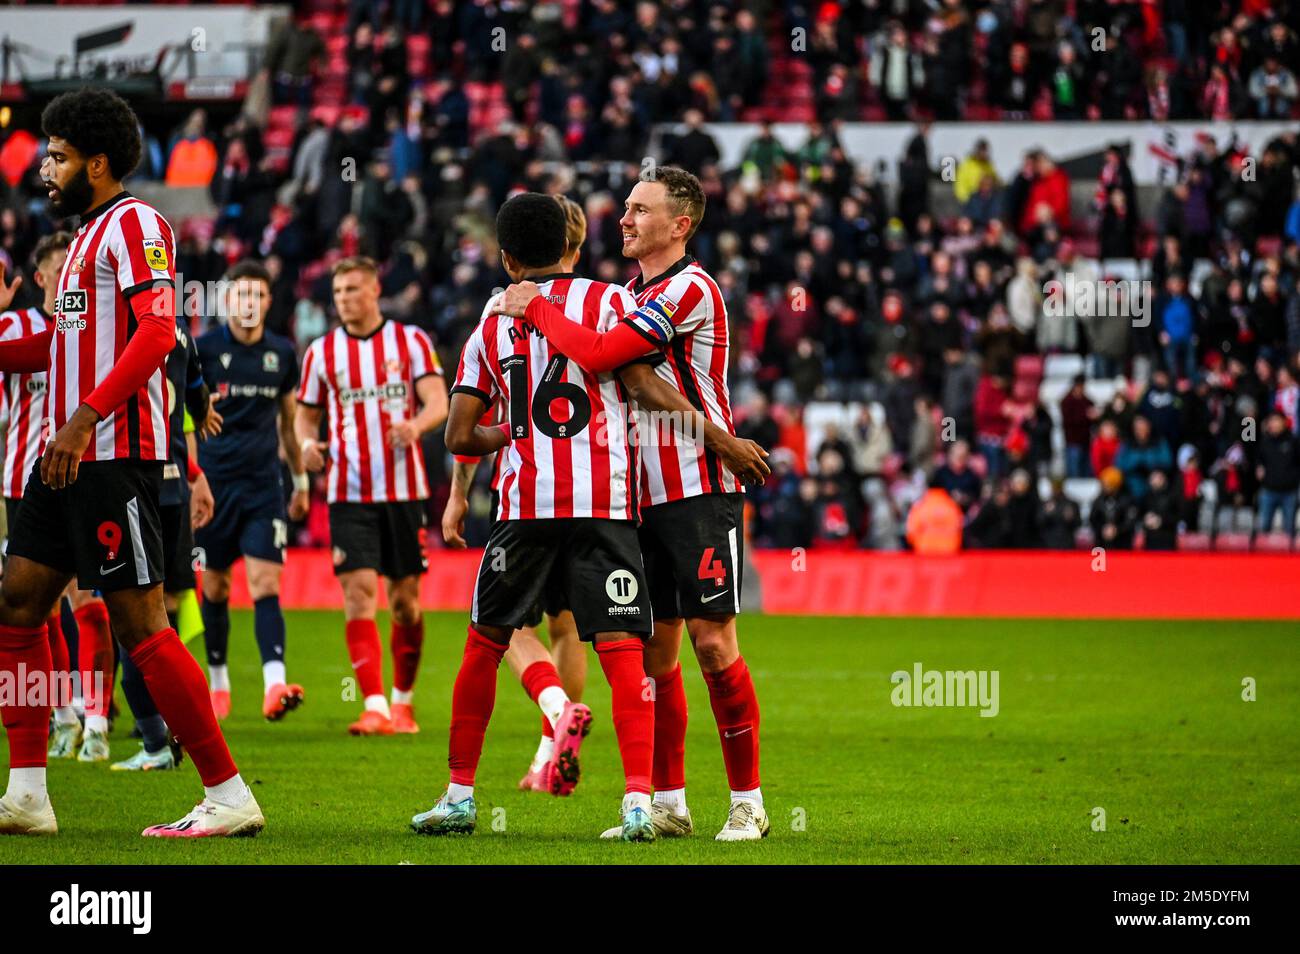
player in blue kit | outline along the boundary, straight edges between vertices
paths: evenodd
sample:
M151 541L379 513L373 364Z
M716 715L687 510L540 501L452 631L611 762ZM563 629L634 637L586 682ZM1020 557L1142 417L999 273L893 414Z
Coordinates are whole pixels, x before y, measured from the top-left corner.
M264 328L271 301L271 279L264 266L247 259L235 265L227 275L226 321L197 340L204 376L224 423L221 434L201 444L199 459L215 497L213 520L195 534L204 568L202 608L212 701L218 718L226 718L231 708L227 659L231 567L242 555L255 614L254 629L263 665L264 689L263 714L270 721L278 720L303 702L303 687L288 682L285 665L285 624L278 597L288 531L279 455L282 446L294 481L287 516L297 521L305 517L309 504L309 485L293 426L299 367L293 342Z
M183 314L176 315L176 344L165 365L170 459L165 465L158 505L163 533L164 604L171 626L179 631L179 603L196 584L193 560L194 528L207 522L212 513L213 499L208 485L195 460L195 431L186 429L187 418L198 422L194 429L205 439L219 433L223 420L213 407L203 376L195 340L189 332L189 319ZM157 771L175 768L182 758L179 744L173 739L136 665L126 651L120 651L121 685L141 738L142 746L134 756L110 766L113 771Z

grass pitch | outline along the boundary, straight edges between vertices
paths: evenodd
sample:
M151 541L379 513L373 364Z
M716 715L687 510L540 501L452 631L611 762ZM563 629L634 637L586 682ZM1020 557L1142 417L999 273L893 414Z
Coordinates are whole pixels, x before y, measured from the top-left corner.
M106 764L53 763L49 783L62 830L55 839L0 839L0 863L436 864L441 863L1300 863L1300 656L1294 624L1263 623L837 619L745 616L740 634L763 710L761 775L773 832L762 844L717 844L711 838L726 818L727 788L712 713L693 659L684 659L691 717L687 749L688 792L698 832L694 838L639 845L597 842L598 832L615 823L622 787L606 683L592 654L587 697L597 718L583 751L584 779L573 796L563 800L515 790L537 743L539 715L504 666L478 779L479 831L469 838L420 838L406 828L411 815L432 805L445 783L450 692L464 641L464 614L430 614L416 707L424 732L416 737L354 739L345 733L360 704L343 699L343 682L350 674L339 612L289 612L289 675L306 686L307 704L278 725L260 718L261 681L250 612L232 614L231 665L235 711L225 727L235 754L269 821L257 839L186 842L141 839L144 826L179 818L202 792L193 769L143 775L110 772ZM998 670L999 714L984 719L976 708L900 708L892 704L890 674L920 663L928 670ZM115 761L136 751L124 715L112 736ZM1256 679L1257 702L1242 701L1245 677ZM1096 831L1095 807L1105 811L1105 831Z

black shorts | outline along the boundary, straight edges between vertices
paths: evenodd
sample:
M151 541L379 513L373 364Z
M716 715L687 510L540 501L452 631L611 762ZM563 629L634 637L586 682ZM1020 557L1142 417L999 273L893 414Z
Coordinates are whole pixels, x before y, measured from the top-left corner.
M548 589L558 590L573 613L581 639L590 640L596 633L625 631L648 637L652 630L650 607L635 526L632 522L587 518L500 520L493 527L479 569L473 601L472 620L477 623L514 629L531 623L532 615L548 602L543 597Z
M111 592L163 583L163 532L158 501L162 485L164 463L128 459L81 463L76 482L60 490L52 490L41 481L38 462L29 476L14 524L9 527L8 557L21 557L75 576L80 588Z
M195 562L196 558L188 492L182 504L164 505L159 508L163 535L164 577L164 590L170 594L196 588Z
M421 574L427 570L426 532L427 514L424 500L392 503L334 503L329 505L329 519L334 570L336 575L360 569L372 569L393 580Z
M219 570L229 569L242 555L282 564L288 540L288 523L281 483L277 474L266 480L236 480L210 481L214 497L214 510L212 520L195 534L195 541L201 550L203 566Z
M554 618L570 608L559 580L558 571L553 569L542 592L541 600L530 609L526 617L527 621L521 625L536 628L540 626L543 620L543 614ZM491 508L489 512L489 527L495 527L500 502L499 491L495 486L491 491Z
M742 584L744 495L740 493L724 494L707 493L642 509L639 535L655 620L739 614Z

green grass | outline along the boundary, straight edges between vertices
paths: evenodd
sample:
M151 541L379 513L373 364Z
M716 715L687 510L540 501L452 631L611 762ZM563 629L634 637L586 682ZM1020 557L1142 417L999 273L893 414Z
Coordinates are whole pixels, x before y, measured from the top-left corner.
M724 861L798 863L1300 863L1300 664L1294 624L828 619L747 616L741 620L742 643L763 705L762 775L773 834L761 844L716 844L711 838L725 818L726 785L712 713L693 660L685 660L691 715L686 764L697 837L645 846L598 842L595 835L615 822L622 786L606 685L593 657L587 698L598 718L583 752L584 780L572 798L559 800L514 789L536 745L539 715L505 668L478 778L480 831L468 838L418 838L406 828L410 815L431 806L445 782L450 690L463 645L464 616L431 613L417 707L424 731L417 737L353 740L344 731L359 707L340 698L349 669L339 612L289 613L290 675L308 689L306 706L274 726L259 718L261 683L249 613L234 613L231 649L236 711L226 725L232 747L269 820L258 839L187 843L141 840L139 830L183 815L200 793L194 770L128 776L69 761L51 766L50 785L62 829L58 838L0 840L0 863L712 863ZM982 719L976 709L896 708L888 676L919 661L928 669L999 670L1000 714ZM122 718L113 738L115 759L135 751ZM1242 678L1258 680L1258 702L1242 701ZM1107 831L1092 831L1093 807L1105 808Z

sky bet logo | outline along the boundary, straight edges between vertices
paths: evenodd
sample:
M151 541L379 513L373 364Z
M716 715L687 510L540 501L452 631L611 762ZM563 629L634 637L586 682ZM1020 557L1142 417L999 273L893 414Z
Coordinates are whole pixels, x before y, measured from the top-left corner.
M74 883L69 891L56 891L51 896L50 923L57 926L114 925L129 925L135 935L149 934L151 930L151 891L83 891Z

